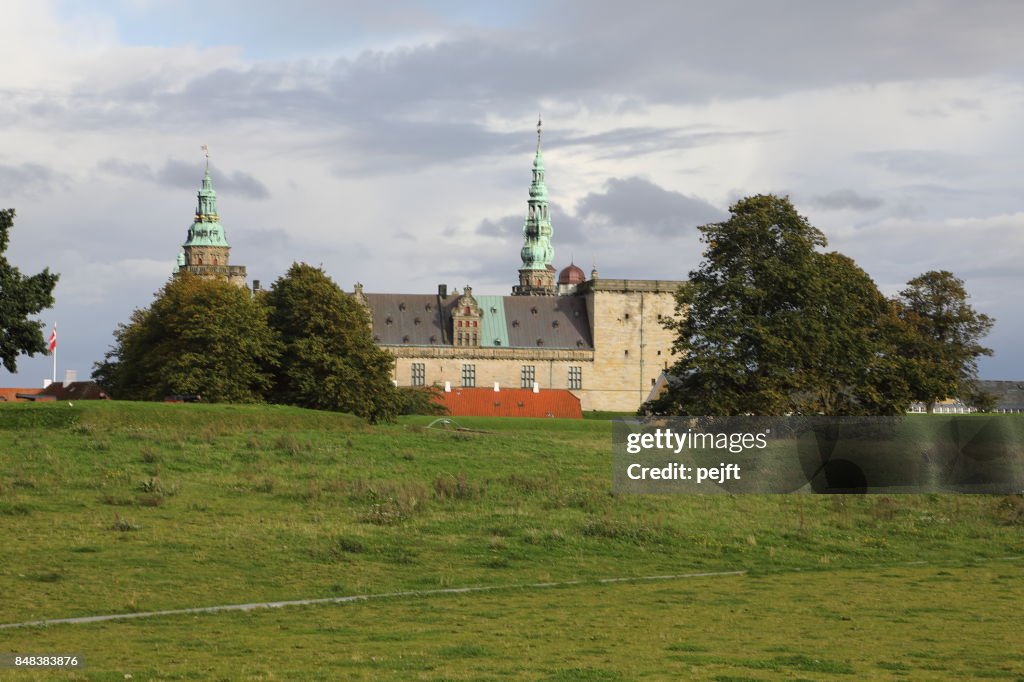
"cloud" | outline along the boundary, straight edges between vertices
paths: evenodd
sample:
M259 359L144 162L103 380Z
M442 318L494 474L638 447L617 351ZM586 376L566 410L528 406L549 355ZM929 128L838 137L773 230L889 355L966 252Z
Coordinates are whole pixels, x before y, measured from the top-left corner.
M724 219L725 213L704 200L665 189L650 181L639 177L613 178L609 180L603 193L590 193L581 199L576 208L577 215L584 219L593 218L613 227L627 227L643 232L660 236L682 236L696 226Z
M27 193L47 193L52 191L57 187L66 183L69 179L66 175L58 172L47 166L31 162L26 162L15 165L8 165L0 164L0 197L8 197L15 198L19 195Z
M840 210L869 211L880 208L885 202L880 198L861 195L852 190L844 189L813 197L810 202L813 206L827 210Z
M961 179L965 176L978 174L989 170L993 164L989 161L976 156L935 150L891 150L887 151L866 152L859 154L857 158L864 163L898 174L920 176L930 176Z
M149 181L161 185L186 189L193 189L200 186L202 177L199 173L199 165L169 158L163 166L155 170L143 163L125 161L117 158L102 159L96 167L103 172L116 176ZM215 169L211 171L214 187L219 190L260 200L269 198L269 191L265 185L249 173L238 171L220 173Z
M545 146L554 148L578 146L588 146L600 151L600 159L632 157L651 153L710 146L732 142L741 142L778 135L780 131L735 131L713 130L697 131L685 128L654 127L644 126L619 128L592 134L560 137L556 135L550 142L546 142Z

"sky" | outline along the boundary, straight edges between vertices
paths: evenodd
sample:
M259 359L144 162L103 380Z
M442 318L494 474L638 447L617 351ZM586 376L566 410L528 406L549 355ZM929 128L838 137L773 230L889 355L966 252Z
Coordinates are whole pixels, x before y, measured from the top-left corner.
M601 2L246 2L131 0L96 3L39 1L0 4L0 205L18 210L7 258L27 274L47 267L60 274L55 307L38 316L47 326L59 323L58 376L70 368L86 379L134 308L147 307L172 271L195 209L207 143L222 222L232 245L231 259L268 287L294 260L320 265L347 291L360 281L368 292L430 293L441 283L486 294L509 294L517 273L538 113L544 116L543 140L558 269L572 261L607 278L683 279L700 263L699 225L727 218L729 206L741 197L763 193L786 194L836 250L854 258L888 296L928 270L950 270L965 281L975 308L997 319L979 370L983 378L1024 380L1024 176L1024 40L1024 4L1017 2ZM20 357L14 377L0 369L0 385L33 387L51 374L50 357Z

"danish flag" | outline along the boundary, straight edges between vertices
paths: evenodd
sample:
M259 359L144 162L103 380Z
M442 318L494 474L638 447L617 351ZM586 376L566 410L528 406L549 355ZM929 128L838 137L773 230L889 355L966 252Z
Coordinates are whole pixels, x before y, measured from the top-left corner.
M57 332L56 323L55 323L48 342L48 350L51 354L56 351L57 343Z

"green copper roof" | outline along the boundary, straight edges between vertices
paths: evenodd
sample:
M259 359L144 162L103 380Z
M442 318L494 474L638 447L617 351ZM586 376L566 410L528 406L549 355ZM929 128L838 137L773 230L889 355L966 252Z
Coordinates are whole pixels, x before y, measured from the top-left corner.
M506 347L510 345L506 320L503 296L481 295L474 295L482 314L480 335L479 339L481 347Z
M213 188L208 167L202 181L202 186L197 195L198 203L193 223L189 229L185 246L214 246L225 247L229 246L224 229L220 223L217 208L216 192Z
M544 166L541 145L541 121L539 118L537 128L537 146L533 166L533 179L529 190L528 211L523 227L524 243L521 252L522 270L547 270L554 258L554 252L551 240L553 233L547 199L547 190L544 178Z

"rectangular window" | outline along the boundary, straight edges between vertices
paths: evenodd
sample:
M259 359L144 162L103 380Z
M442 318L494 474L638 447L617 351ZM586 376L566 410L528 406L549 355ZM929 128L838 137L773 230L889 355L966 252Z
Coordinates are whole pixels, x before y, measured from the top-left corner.
M411 368L411 380L412 386L425 386L425 363L412 363Z
M582 368L578 366L570 366L568 370L568 388L578 390L582 389Z
M476 383L475 364L462 364L462 387L475 387Z
M521 367L521 388L532 388L535 380L535 366L529 365Z

